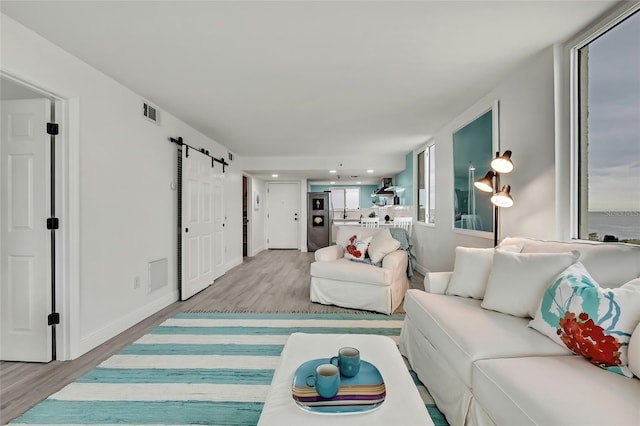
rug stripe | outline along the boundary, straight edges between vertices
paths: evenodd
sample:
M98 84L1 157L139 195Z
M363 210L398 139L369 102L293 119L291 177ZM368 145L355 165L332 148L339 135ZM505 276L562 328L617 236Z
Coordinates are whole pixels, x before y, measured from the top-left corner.
M169 383L151 384L131 383L124 386L119 383L82 383L74 382L52 395L49 399L75 401L164 401L168 399L175 401L220 401L243 402L261 402L265 400L269 385L206 384L196 383Z
M243 345L247 344L254 345L284 345L289 336L285 335L218 335L169 335L147 334L136 341L137 344L230 344Z
M44 401L16 420L14 424L119 424L130 424L134 425L149 424L176 425L194 424L209 425L213 424L234 426L256 425L264 404L258 403L213 402L197 401L190 402L187 407L182 401L143 402L133 401L98 401L94 402L74 401L61 401L48 399Z
M190 369L128 369L96 368L78 379L77 383L199 383L222 384L243 384L270 385L274 374L274 369L253 369L249 370L231 369L200 370Z
M399 335L402 328L381 328L333 327L234 327L193 327L171 326L161 326L149 332L152 334L240 334L238 333L261 335L288 335L297 332L308 333L325 334L329 333L334 334L358 334Z
M192 369L275 369L279 363L279 356L262 357L258 356L238 356L196 355L168 356L160 355L115 355L100 364L102 368L166 369L178 369L188 367Z
M171 326L180 327L241 327L245 328L252 327L269 328L273 327L278 328L293 328L300 327L329 328L333 327L346 328L401 328L404 321L372 320L340 320L314 319L310 320L304 319L276 319L272 320L258 319L224 319L220 320L216 319L189 319L171 318L162 323L159 327L167 327Z
M281 354L284 345L246 345L224 344L220 345L200 344L141 344L133 343L118 353L125 355L152 355L156 354L169 355L247 355L278 356Z
M403 321L405 316L404 314L385 315L369 313L363 314L336 313L332 314L322 313L302 313L298 314L294 313L202 313L178 313L172 318L187 319L193 318L198 319L257 319L275 320L280 319L290 320L294 319L299 320L353 320Z

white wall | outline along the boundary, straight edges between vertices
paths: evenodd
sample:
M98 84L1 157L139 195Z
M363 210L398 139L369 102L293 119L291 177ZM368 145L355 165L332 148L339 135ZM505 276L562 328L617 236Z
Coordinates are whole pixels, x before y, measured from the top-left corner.
M508 209L500 209L500 238L514 235L544 239L556 239L555 172L554 47L549 47L531 59L526 65L516 70L494 89L435 134L436 156L436 224L432 226L418 224L414 228L414 245L419 270L439 271L452 270L455 246L491 247L493 243L492 233L485 237L468 235L453 229L453 160L452 135L454 131L473 119L496 99L500 101L500 151L513 150L514 172L502 177L502 182L511 184L515 205Z
M72 322L70 334L77 337L70 350L70 357L77 357L176 300L177 291L176 270L176 228L177 192L170 187L176 180L176 146L168 141L169 137L183 136L185 142L196 147L205 147L216 157L227 157L227 149L201 134L161 109L161 127L147 121L141 115L142 97L6 16L2 14L2 70L77 103L79 107L79 121L69 123L78 129L78 181L70 182L70 187L78 185L79 245L79 265L72 265L78 272L77 288L69 290L78 300L62 315L62 322ZM232 162L225 175L225 257L227 268L242 262L242 180L240 171ZM147 262L168 257L170 286L152 292L148 291ZM141 288L134 289L134 277L140 277Z
M256 177L250 177L250 205L249 207L250 211L249 218L250 227L249 238L251 238L251 246L248 255L253 256L266 249L266 215L264 206L266 198L266 182ZM260 194L261 204L258 210L255 209L255 195L256 193Z

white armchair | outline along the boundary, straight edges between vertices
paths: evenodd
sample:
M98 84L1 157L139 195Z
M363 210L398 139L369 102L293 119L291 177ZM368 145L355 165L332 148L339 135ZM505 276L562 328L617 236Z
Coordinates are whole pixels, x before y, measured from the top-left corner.
M408 256L406 251L394 246L388 247L389 253L377 252L378 256L382 255L382 267L365 263L353 261L344 257L345 247L349 244L348 239L355 234L362 237L375 236L380 232L390 233L387 228L359 228L351 226L342 226L337 229L336 245L320 249L315 252L315 262L311 264L311 282L310 289L311 301L323 304L329 304L349 308L373 311L390 314L396 310L403 300L405 294L409 287L409 280L407 276ZM379 240L388 235L380 235Z

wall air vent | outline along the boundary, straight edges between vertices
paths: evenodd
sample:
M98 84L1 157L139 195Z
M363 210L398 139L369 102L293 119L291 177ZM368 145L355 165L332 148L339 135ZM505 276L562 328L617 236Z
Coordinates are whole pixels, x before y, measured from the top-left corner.
M148 120L158 125L160 124L160 119L159 114L160 112L157 107L156 107L152 105L146 101L143 101L143 116Z

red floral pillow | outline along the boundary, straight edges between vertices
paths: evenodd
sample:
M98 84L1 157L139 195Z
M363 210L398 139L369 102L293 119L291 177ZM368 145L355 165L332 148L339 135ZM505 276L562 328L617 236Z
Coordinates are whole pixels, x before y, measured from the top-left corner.
M640 278L632 280L618 288L601 288L589 274L581 262L572 265L562 272L545 292L535 317L529 325L575 353L583 356L593 364L610 371L630 377L634 376L627 366L627 348L632 332L640 320Z
M349 238L349 244L345 248L345 258L357 260L362 260L364 259L369 245L372 239L372 237L363 238L357 235L353 235L353 236Z

